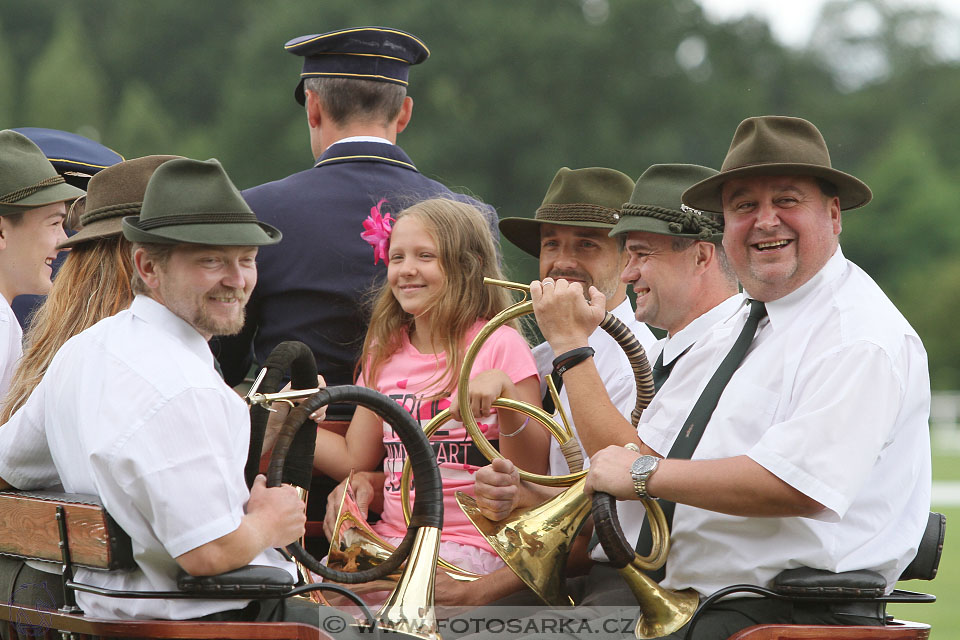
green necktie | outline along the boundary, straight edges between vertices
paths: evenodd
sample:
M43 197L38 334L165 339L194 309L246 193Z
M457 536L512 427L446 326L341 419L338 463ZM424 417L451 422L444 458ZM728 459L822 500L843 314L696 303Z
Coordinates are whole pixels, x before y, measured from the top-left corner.
M727 384L742 361L755 335L759 322L767 313L763 302L751 299L749 315L739 336L705 387L686 420L667 457L672 458L689 459L695 450ZM636 549L639 554L646 556L652 551L652 538L648 522L645 518L638 541ZM668 523L671 527L676 503L667 500L658 500ZM665 566L659 570L649 573L650 577L659 583L665 575Z

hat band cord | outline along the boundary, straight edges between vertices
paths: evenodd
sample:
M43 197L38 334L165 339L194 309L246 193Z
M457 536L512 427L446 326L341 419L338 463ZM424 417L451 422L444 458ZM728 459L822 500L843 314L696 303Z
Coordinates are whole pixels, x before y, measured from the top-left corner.
M691 211L677 211L666 208L625 203L621 211L624 216L640 216L647 217L668 222L671 233L678 233L697 234L701 238L707 241L711 236L723 233L723 225L708 216Z
M80 216L81 225L87 225L93 222L108 218L112 218L124 215L135 215L139 214L141 206L141 202L132 202L106 206L91 210Z
M27 197L45 188L59 184L65 183L65 179L60 175L56 175L33 185L11 192L0 197L0 204L14 204Z
M171 215L145 220L141 218L136 226L142 230L147 230L161 227L200 224L259 223L254 213L198 213L196 214L187 214Z
M549 204L543 205L537 210L535 220L543 222L591 222L614 225L619 218L619 210L586 203L575 203L573 204Z

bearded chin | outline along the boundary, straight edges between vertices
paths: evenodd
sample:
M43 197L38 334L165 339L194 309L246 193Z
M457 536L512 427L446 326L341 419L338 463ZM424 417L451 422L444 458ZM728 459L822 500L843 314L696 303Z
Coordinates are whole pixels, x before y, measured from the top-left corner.
M233 318L225 320L217 321L209 317L201 309L197 316L191 324L202 333L208 333L214 336L230 336L237 335L242 329L245 323L245 307L241 307L238 314Z

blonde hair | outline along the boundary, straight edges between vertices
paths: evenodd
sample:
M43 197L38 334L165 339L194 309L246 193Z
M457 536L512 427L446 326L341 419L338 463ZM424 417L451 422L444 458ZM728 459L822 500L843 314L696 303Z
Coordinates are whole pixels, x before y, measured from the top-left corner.
M483 277L503 279L499 266L497 254L487 222L480 211L472 205L448 199L433 199L418 203L400 212L395 219L413 217L419 221L436 244L439 265L444 277L444 288L429 304L425 312L431 313L431 323L435 330L430 340L446 353L446 367L438 378L447 381L443 392L452 391L456 384L456 375L462 366L465 350L463 343L468 330L480 319L488 320L511 303L510 295L504 288L483 285ZM364 364L366 385L374 388L383 365L401 347L403 334L410 332L414 325L414 316L404 311L392 293L389 282L385 282L374 294L368 331L365 337L359 362Z
M0 424L6 423L14 412L24 404L43 376L57 350L70 338L106 317L113 315L129 306L134 297L130 284L132 268L129 243L122 236L81 243L72 249L58 272L47 298L34 314L25 338L24 354L14 374L0 413Z

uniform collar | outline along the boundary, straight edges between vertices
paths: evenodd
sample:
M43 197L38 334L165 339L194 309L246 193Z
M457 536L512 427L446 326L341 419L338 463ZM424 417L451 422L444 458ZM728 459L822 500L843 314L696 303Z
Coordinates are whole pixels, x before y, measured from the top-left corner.
M160 329L177 339L187 348L212 368L214 367L214 359L207 342L197 330L166 307L148 296L140 294L135 297L130 307L130 311L137 317L151 325Z
M361 141L352 141L343 140L329 146L320 157L314 167L317 167L347 162L379 162L405 168L414 171L418 171L411 160L399 146L390 144L386 141L381 142L365 140Z
M732 317L739 309L742 303L742 298L740 294L734 294L722 302L692 321L685 327L674 335L667 337L663 347L663 364L668 365L685 352L694 344L707 334L711 327Z

